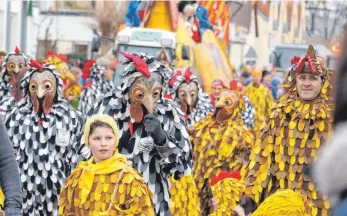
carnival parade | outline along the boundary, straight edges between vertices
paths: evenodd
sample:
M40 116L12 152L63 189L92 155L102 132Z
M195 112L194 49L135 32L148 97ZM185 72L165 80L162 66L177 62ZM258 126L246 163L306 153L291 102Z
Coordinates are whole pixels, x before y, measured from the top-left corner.
M1 25L0 56L0 216L6 216L136 216L347 216L347 140L345 136L347 131L347 48L343 46L347 40L347 16L336 14L347 10L347 3L323 1L174 1L133 0L125 1L15 1L5 0L0 8ZM335 10L335 14L324 17L333 20L333 29L319 40L319 28L313 25L320 12L329 13ZM20 37L13 36L17 30L10 25L21 12ZM34 37L28 34L37 34L37 41L33 44ZM318 25L330 25L328 21L322 23ZM89 36L89 42L81 41Z

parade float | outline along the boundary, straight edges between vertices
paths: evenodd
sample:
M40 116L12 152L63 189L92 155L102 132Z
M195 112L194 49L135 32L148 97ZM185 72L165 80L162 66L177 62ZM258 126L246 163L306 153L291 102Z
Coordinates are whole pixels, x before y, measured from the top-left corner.
M145 3L145 7L142 16L141 26L137 27L126 27L119 32L116 41L117 47L115 51L116 57L122 59L118 51L130 52L139 51L144 51L150 55L155 56L164 48L170 59L176 68L184 68L189 66L192 68L193 74L197 76L201 83L205 91L210 92L210 85L214 79L219 78L229 82L232 76L232 67L222 47L224 41L220 41L211 30L206 30L201 37L201 43L196 43L193 39L183 19L179 14L177 7L177 1L150 1ZM122 67L118 67L116 74L118 74L122 71ZM117 82L115 77L116 85Z

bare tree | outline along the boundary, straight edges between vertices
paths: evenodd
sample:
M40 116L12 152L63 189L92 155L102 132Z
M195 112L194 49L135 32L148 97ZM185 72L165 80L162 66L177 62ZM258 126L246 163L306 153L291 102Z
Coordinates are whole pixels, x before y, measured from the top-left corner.
M100 33L102 38L101 43L99 54L104 54L110 50L113 46L115 38L122 23L124 23L124 18L127 8L128 2L124 1L114 2L116 1L106 1L103 3L103 7L97 8L96 12L97 28Z
M44 16L43 16L42 20L36 25L38 25L38 29L37 40L41 42L41 44L38 44L37 48L36 57L37 59L41 58L50 50L51 50L55 51L57 44L58 40L53 40L52 33L52 27L55 21L56 23L57 21L57 16L53 16L48 14ZM44 39L40 40L39 36L41 31L44 31ZM56 30L56 38L58 38L58 29L57 29ZM56 28L58 27L55 24Z
M347 3L344 1L306 1L306 5L307 17L311 24L306 25L307 34L311 36L317 34L317 33L321 36L326 40L330 40L336 35L336 31L340 28L342 29L345 24L346 24L347 18L346 12L347 8Z

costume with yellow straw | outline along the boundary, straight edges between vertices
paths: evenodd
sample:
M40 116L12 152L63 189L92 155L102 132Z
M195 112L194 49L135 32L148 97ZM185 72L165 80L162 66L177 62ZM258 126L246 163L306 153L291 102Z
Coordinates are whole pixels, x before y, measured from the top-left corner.
M303 174L304 166L312 164L315 159L317 150L321 147L330 134L332 129L332 108L329 96L331 91L330 69L326 69L323 61L320 57L316 57L312 46L309 45L306 56L298 60L291 70L288 84L289 90L284 101L278 104L275 110L271 114L265 124L262 125L259 139L257 139L256 144L252 151L249 164L243 171L243 175L245 175L246 195L243 199L243 204L254 202L256 205L261 203L268 197L279 189L291 189L307 197L308 201L313 206L307 210L310 215L318 215L323 216L328 214L329 204L325 196L318 192L310 177ZM299 97L296 87L296 76L303 73L319 75L322 82L322 87L317 98L310 100L304 100Z
M245 100L239 91L223 91L216 107L215 112L209 115L203 120L195 124L194 125L194 131L191 135L193 150L193 158L195 162L193 169L194 180L195 180L199 192L200 208L204 215L210 213L210 201L212 197L210 186L208 182L211 177L216 175L222 170L239 171L244 164L245 166L248 162L250 152L255 140L253 135L244 124L244 122L241 117L245 107Z
M257 131L261 125L267 118L270 114L272 110L274 101L272 96L270 90L267 88L262 84L261 83L257 86L256 87L254 83L250 83L244 90L244 94L249 98L255 109L255 121L254 130ZM262 72L258 70L254 70L252 73L252 78L257 78L262 77Z
M111 215L154 215L154 208L152 200L152 194L147 187L139 173L127 162L126 157L115 151L113 156L101 162L95 163L93 158L89 159L87 162L83 161L79 163L77 167L71 174L68 179L67 183L61 191L59 203L59 215ZM114 120L109 115L98 115L93 116L87 120L84 130L84 137L85 143L88 147L88 140L90 133L90 127L96 121L100 121L105 123L112 127L116 140L115 148L118 146L119 134L117 126Z

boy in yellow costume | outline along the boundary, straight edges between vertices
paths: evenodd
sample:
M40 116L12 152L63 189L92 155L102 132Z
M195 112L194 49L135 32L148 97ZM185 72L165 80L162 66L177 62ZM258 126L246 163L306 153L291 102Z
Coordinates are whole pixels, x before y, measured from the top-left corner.
M246 215L253 210L268 197L280 189L290 189L300 193L305 196L312 207L307 210L309 215L316 216L324 216L328 215L329 203L324 195L317 191L315 186L309 176L303 175L304 167L313 163L316 157L316 152L321 146L331 133L332 127L332 108L329 96L331 91L330 78L330 70L325 67L323 59L315 56L313 47L310 45L305 56L296 62L290 72L288 87L290 91L284 96L287 99L280 102L271 114L260 130L260 136L255 145L250 156L250 164L242 171L246 177L245 182L246 188L245 195L241 200L240 204L245 210Z
M93 116L87 120L84 130L84 137L86 145L92 150L93 157L86 162L81 162L69 177L67 183L61 191L59 203L59 215L88 216L95 215L99 216L103 215L107 216L116 215L154 215L154 208L152 200L152 194L148 189L142 178L134 168L127 161L125 156L118 153L117 148L119 137L118 129L116 123L112 117L102 114Z
M270 90L261 83L262 77L262 72L258 70L254 69L252 73L252 83L251 83L245 88L244 93L250 100L253 105L255 109L255 120L254 131L258 131L261 125L267 118L271 113L273 107L274 101L272 96Z

